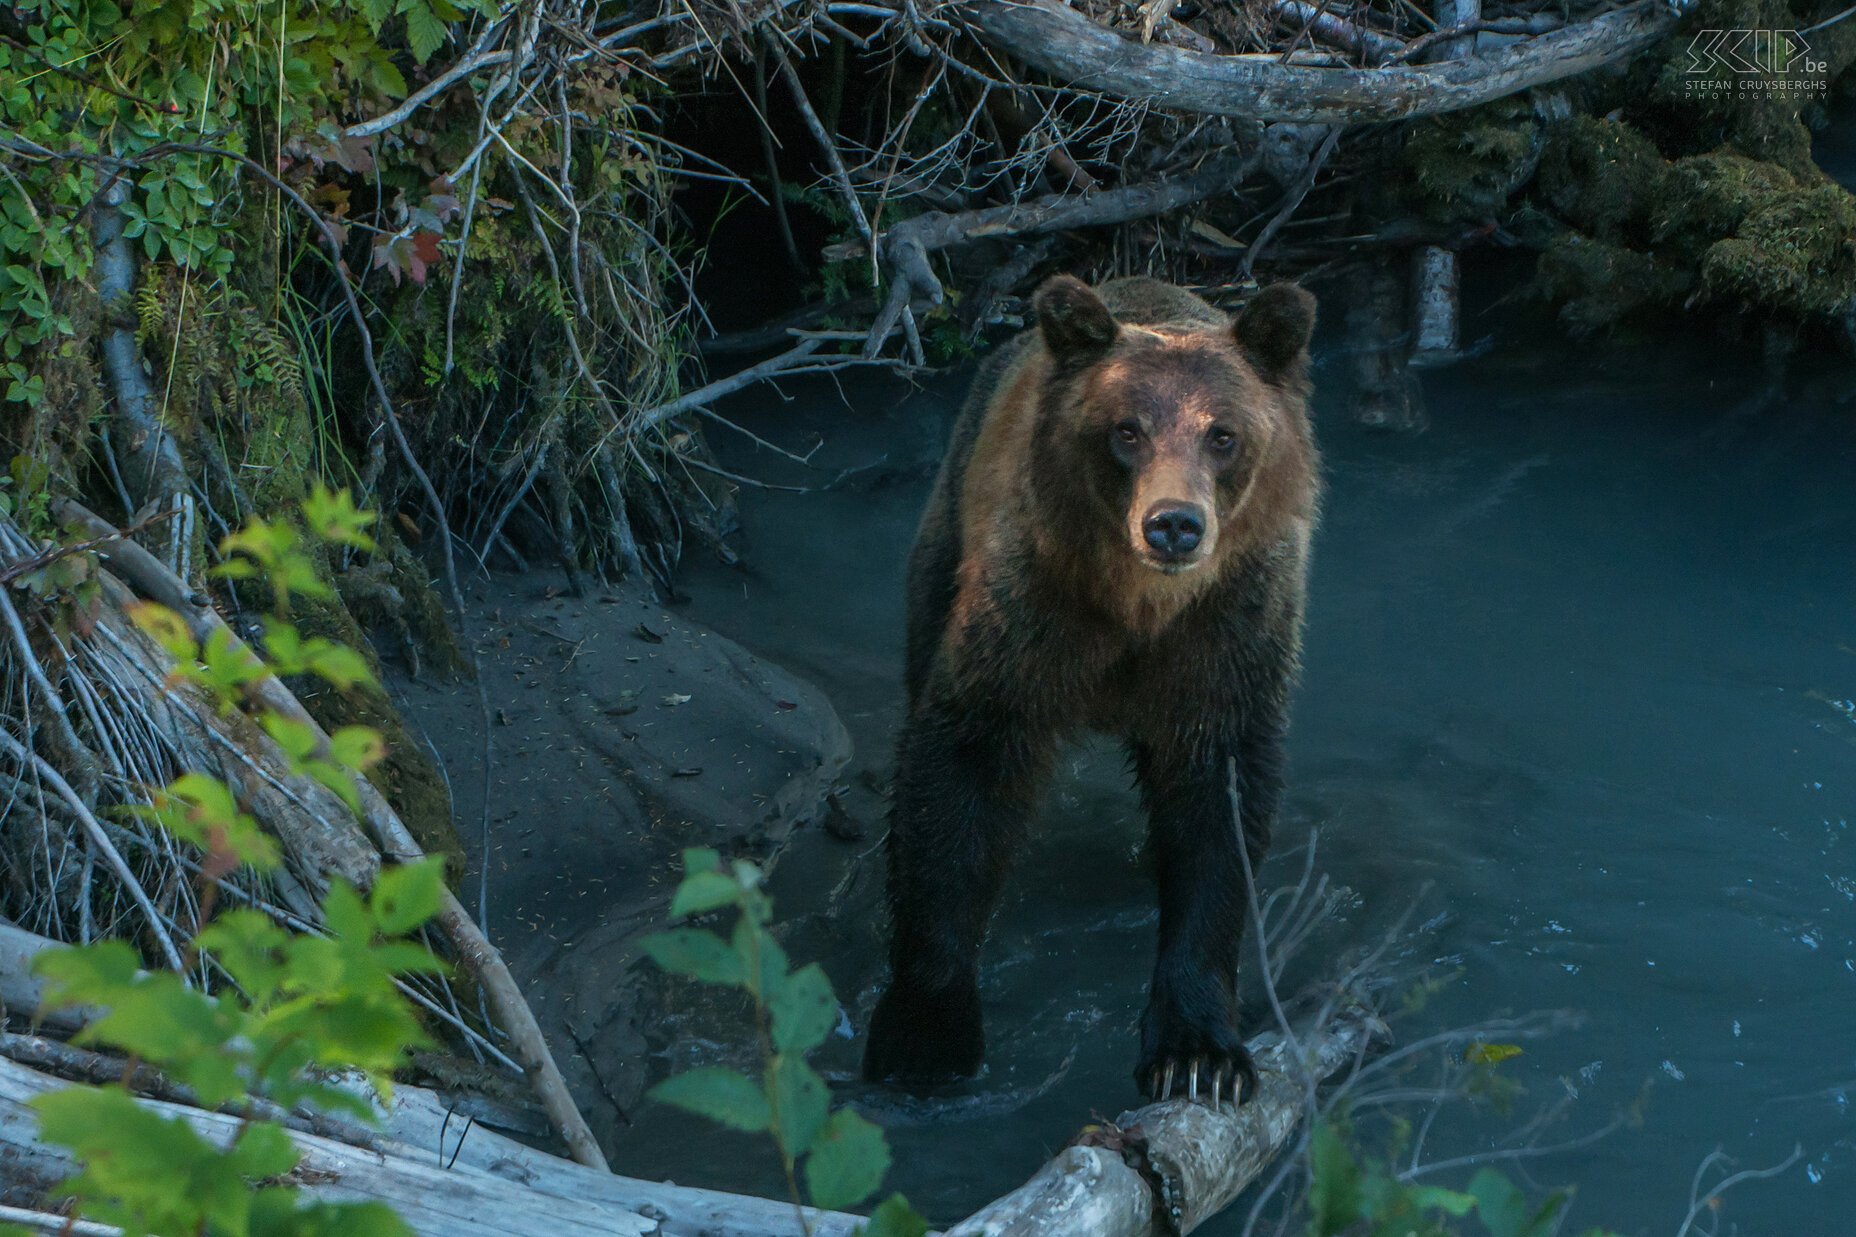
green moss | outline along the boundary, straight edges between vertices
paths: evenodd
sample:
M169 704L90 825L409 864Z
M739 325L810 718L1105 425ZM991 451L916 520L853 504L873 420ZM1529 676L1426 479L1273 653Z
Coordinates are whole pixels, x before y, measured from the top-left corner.
M1544 146L1542 127L1527 99L1517 96L1464 113L1418 122L1405 143L1401 158L1416 183L1419 204L1429 216L1453 220L1480 221L1500 212L1510 197L1533 176Z
M1672 153L1699 153L1726 144L1749 156L1781 166L1803 181L1820 178L1811 158L1811 137L1800 112L1820 98L1811 90L1749 89L1746 78L1715 59L1703 73L1691 72L1695 59L1686 53L1691 39L1686 34L1671 41L1655 80L1634 112L1653 129L1664 148ZM1727 30L1784 31L1809 29L1846 6L1826 0L1700 0L1695 13L1684 22L1683 31ZM1835 80L1856 59L1856 29L1841 21L1805 36L1809 59L1826 67L1798 78Z
M1538 184L1541 195L1556 215L1591 235L1608 240L1643 234L1669 169L1653 142L1639 131L1619 121L1577 115L1552 127L1540 166Z
M1748 158L1725 149L1711 154L1683 158L1674 162L1666 179L1656 213L1655 238L1698 253L1717 240L1733 235L1748 217L1773 204L1798 186L1795 178L1780 165Z
M342 693L316 683L289 683L311 715L327 730L355 724L377 729L386 743L388 756L368 774L426 853L445 856L448 877L455 883L463 869L463 851L456 832L448 787L421 740L414 734L383 692L358 690ZM359 622L340 599L293 599L293 617L301 633L336 640L363 653L378 678L379 661Z
M1542 254L1536 273L1536 289L1542 296L1560 305L1560 318L1570 331L1579 335L1611 330L1628 317L1681 303L1693 285L1693 276L1686 270L1624 246L1568 232L1555 240Z
M1713 244L1703 257L1701 271L1705 287L1714 295L1742 300L1763 308L1798 317L1837 314L1856 304L1856 198L1835 185L1823 185L1786 195L1747 218L1735 236Z

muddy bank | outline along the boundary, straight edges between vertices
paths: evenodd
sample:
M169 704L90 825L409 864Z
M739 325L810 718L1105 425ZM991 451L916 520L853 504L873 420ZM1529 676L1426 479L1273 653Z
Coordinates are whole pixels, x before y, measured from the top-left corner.
M683 848L702 845L771 864L797 825L815 816L852 755L849 736L828 699L808 683L633 589L572 596L547 572L475 582L473 626L490 707L492 750L487 839L482 824L484 754L475 687L465 682L399 681L393 686L411 725L441 755L470 865L460 892L475 910L482 895L485 926L521 983L596 1134L605 1142L638 1100L661 1011L653 968L641 964L631 938L662 926Z

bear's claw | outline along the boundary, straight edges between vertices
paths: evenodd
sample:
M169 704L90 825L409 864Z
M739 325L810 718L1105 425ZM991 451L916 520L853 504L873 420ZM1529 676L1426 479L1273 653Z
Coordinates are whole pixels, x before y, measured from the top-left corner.
M1200 1101L1201 1077L1206 1081L1210 1107L1219 1108L1227 1081L1233 1106L1240 1106L1254 1097L1259 1085L1259 1076L1254 1062L1246 1049L1238 1047L1223 1060L1194 1056L1184 1063L1185 1098L1193 1103ZM1155 1102L1171 1099L1176 1078L1180 1073L1181 1062L1168 1057L1163 1064L1155 1067L1146 1080L1148 1097Z

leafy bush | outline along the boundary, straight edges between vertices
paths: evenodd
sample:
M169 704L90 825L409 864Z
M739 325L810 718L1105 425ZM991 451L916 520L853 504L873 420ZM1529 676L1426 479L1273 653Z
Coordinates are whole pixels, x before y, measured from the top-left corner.
M395 979L442 969L428 949L408 938L439 910L442 873L438 859L383 869L366 895L336 878L321 905L325 933L292 934L255 909L213 914L219 880L243 866L262 873L279 867L279 851L222 781L190 772L161 789L137 813L203 853L198 879L201 911L184 970L195 974L203 961L226 981L213 993L188 984L180 971L145 972L135 948L121 939L46 952L36 961L51 1003L105 1010L77 1035L77 1043L125 1054L131 1063L120 1086L70 1086L34 1100L44 1140L70 1149L81 1170L61 1187L83 1217L117 1225L128 1234L195 1234L216 1237L397 1237L411 1230L382 1203L317 1203L283 1180L300 1158L278 1117L294 1110L373 1120L375 1108L363 1092L332 1077L357 1072L372 1093L386 1095L392 1071L428 1037ZM300 637L288 619L289 596L324 590L295 531L256 521L224 540L222 576L267 578L278 607L265 626L269 665L220 635L198 644L180 617L156 605L140 607L136 620L176 657L175 678L196 684L226 709L255 707L252 686L273 672L312 675L341 690L372 683L365 661L350 649ZM296 767L356 806L355 779L383 755L378 735L358 727L336 732L325 744L310 727L258 706L259 719ZM189 1090L200 1105L239 1116L238 1131L223 1148L201 1135L183 1116L165 1116L135 1100L128 1084L141 1068L151 1068ZM367 548L369 515L356 511L346 495L319 490L301 506L304 524L320 540Z
M647 937L642 943L647 954L667 972L742 991L753 1003L764 1064L758 1080L721 1067L701 1067L658 1083L651 1096L736 1130L768 1133L775 1143L795 1200L833 1211L858 1205L877 1192L890 1166L890 1154L882 1130L847 1107L831 1112L829 1090L805 1056L825 1042L837 1020L839 1006L828 978L816 962L795 969L768 929L773 911L756 865L741 859L725 865L714 850L695 848L684 852L685 875L670 904L673 917L732 910L736 916L730 937L696 927L679 927ZM892 1194L873 1212L864 1237L922 1237L928 1226L900 1194Z

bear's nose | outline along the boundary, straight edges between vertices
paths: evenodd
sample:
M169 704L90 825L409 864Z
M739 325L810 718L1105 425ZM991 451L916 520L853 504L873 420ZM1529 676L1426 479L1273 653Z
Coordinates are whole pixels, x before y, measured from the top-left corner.
M1204 520L1200 511L1196 506L1177 504L1158 504L1147 513L1142 524L1144 538L1152 549L1165 558L1179 558L1188 555L1199 545L1204 533Z

